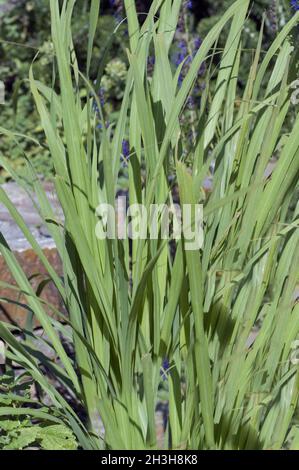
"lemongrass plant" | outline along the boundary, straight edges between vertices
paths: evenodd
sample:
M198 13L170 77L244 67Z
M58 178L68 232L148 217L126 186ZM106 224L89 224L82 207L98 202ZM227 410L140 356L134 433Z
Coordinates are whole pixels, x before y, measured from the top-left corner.
M1 322L0 336L6 345L7 358L25 369L52 402L54 407L0 408L0 415L23 414L69 424L83 449L154 449L162 445L167 449L264 449L299 448L299 429L295 417L299 388L298 361L295 348L299 337L298 304L295 299L299 260L298 204L296 200L299 166L299 114L292 96L296 70L296 54L290 42L291 34L299 19L299 12L284 26L266 52L262 50L263 24L258 38L246 84L241 96L238 87L238 71L243 58L242 39L249 6L249 0L236 0L203 40L180 87L178 83L180 70L174 72L169 59L181 5L180 0L154 0L143 24L139 23L134 0L125 0L130 43L128 77L118 119L107 127L103 121L99 138L94 107L95 101L103 120L98 92L105 59L100 63L97 84L90 83L89 74L100 1L92 0L90 10L90 29L86 70L79 70L72 42L71 25L75 0L51 0L49 4L57 77L55 90L35 78L33 62L29 80L52 159L56 192L64 213L64 222L57 220L40 182L28 162L27 179L21 179L11 170L13 178L31 194L34 190L41 216L56 244L63 266L63 278L58 276L4 191L0 188L0 200L8 209L40 259L63 300L66 312L55 312L55 319L48 315L47 307L32 288L14 254L0 234L0 250L21 292L25 295L30 310L44 329L46 340L60 359L53 363L35 349L34 331L24 333L22 341L17 340L10 326ZM162 239L102 240L96 236L97 206L101 203L115 204L123 140L129 131L130 147L128 190L130 204L163 204L172 198L169 172L175 169L181 204L204 203L204 244L201 250L185 250L185 240L176 240L175 249ZM181 139L180 119L203 61L207 64L206 84L196 122L197 140L186 157ZM163 442L157 442L156 409L162 388L168 407L168 417ZM86 421L74 412L64 396L63 389L76 398L87 413ZM207 197L201 187L213 161L213 189ZM226 44L219 56L217 43L221 30L229 26ZM60 333L69 338L74 347L75 358L68 357ZM156 55L153 76L147 77L147 60L151 49ZM61 386L59 390L44 372L43 366L50 367ZM271 176L266 178L265 172L273 155L279 156ZM1 128L18 142L21 137ZM216 76L215 89L209 86Z

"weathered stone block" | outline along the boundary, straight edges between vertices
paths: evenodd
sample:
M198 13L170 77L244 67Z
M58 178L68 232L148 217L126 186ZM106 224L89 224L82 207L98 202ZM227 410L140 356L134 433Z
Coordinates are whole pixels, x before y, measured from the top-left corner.
M41 281L47 278L45 269L38 257L32 249L19 228L15 224L6 208L0 203L0 230L19 262L35 290L37 289ZM61 262L53 241L49 236L38 215L31 200L25 192L14 183L10 183L2 186L12 201L23 217L30 230L42 248L50 263L60 276L61 274ZM25 324L28 311L17 304L26 304L26 298L17 291L0 286L0 319L22 326ZM60 297L53 283L49 283L42 291L41 298L49 303L53 304L55 308L61 309L62 305ZM10 273L2 256L0 254L0 281L12 285L16 285ZM54 195L52 184L47 183L45 187L48 196L58 216L62 217L60 208Z

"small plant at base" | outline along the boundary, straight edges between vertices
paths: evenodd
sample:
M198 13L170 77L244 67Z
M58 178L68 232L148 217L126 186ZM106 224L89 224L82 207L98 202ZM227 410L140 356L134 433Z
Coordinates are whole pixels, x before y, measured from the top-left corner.
M55 424L32 417L26 413L26 409L20 408L26 404L32 403L31 392L33 381L21 377L17 381L13 373L6 373L0 377L0 450L23 450L29 447L46 450L77 450L78 444L72 431L65 424ZM13 411L10 413L3 413L3 409L7 409L7 407L11 407ZM38 402L35 403L37 414L38 416Z

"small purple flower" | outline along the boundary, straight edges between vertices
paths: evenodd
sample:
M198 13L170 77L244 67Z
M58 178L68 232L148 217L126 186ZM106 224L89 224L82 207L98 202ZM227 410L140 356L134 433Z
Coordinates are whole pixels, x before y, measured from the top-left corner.
M193 6L193 4L192 0L187 0L185 4L186 8L190 10L192 10Z
M185 41L184 40L180 40L178 44L179 49L181 49L182 53L187 54L187 45Z
M122 142L122 152L121 159L123 166L124 167L128 166L129 159L130 155L130 146L129 141L124 139Z
M122 142L122 152L124 157L127 158L129 157L130 153L130 146L128 140L125 140L125 138Z
M167 357L163 359L162 364L163 369L166 371L170 368L170 364L168 359Z
M290 3L291 9L295 11L295 12L298 11L299 11L299 0L291 0Z
M176 53L174 57L174 62L176 66L179 66L186 58L188 51L187 45L185 41L184 40L180 40L178 44L179 52Z
M162 362L162 366L160 372L160 374L162 378L164 381L167 380L167 376L169 372L170 366L170 364L168 358L164 358Z
M185 55L181 53L179 53L175 55L175 65L178 66L185 60Z

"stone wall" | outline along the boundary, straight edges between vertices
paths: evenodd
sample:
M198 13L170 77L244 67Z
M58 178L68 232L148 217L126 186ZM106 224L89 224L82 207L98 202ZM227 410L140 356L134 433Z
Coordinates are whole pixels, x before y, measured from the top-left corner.
M8 244L15 254L23 269L35 290L36 291L42 280L47 279L46 271L19 228L15 224L6 208L0 202L0 231L4 236ZM43 249L49 261L60 276L62 274L61 263L53 241L42 224L41 220L34 206L33 202L27 194L14 183L8 183L1 186L5 191L21 214L30 230L39 244ZM23 326L26 321L28 310L17 304L24 304L26 301L25 297L18 292L0 285L0 319L6 321ZM58 309L62 309L62 304L56 289L51 282L44 289L41 295L41 298L52 304ZM10 273L2 256L0 254L0 282L16 285ZM55 197L52 185L47 183L44 188L58 218L62 217L61 211Z

